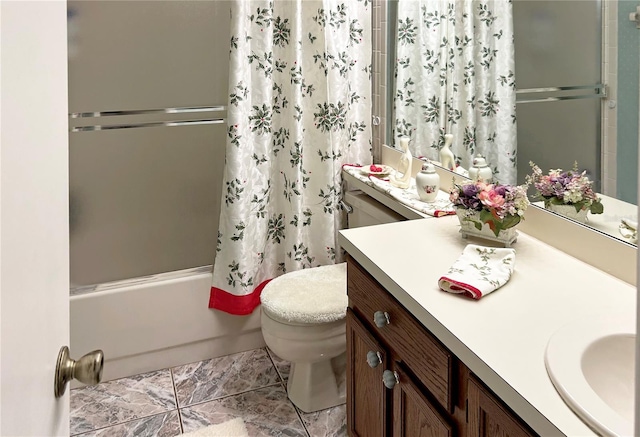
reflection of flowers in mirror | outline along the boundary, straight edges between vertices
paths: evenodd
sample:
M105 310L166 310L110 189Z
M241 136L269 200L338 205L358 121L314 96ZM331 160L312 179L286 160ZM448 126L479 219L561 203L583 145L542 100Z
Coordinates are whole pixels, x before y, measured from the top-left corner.
M479 213L479 221L472 220L478 230L482 229L482 225L486 223L497 237L501 230L508 229L515 226L522 220L529 203L526 193L527 185L516 186L512 185L490 184L480 181L468 182L460 185L454 184L450 194L450 200L456 208L462 208ZM473 216L468 213L468 217Z
M593 190L592 186L593 182L589 180L585 171L579 172L577 162L575 162L573 169L566 171L559 169L552 169L545 175L539 167L534 163L530 162L533 173L525 178L528 184L533 184L536 190L535 200L543 200L546 208L550 205L570 205L574 206L577 212L588 209L591 213L596 214L603 213L604 208L600 199Z

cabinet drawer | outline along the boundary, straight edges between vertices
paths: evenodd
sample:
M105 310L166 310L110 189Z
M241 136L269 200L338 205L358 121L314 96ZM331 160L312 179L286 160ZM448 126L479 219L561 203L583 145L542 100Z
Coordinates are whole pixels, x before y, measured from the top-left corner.
M445 348L418 322L374 279L360 266L353 260L349 258L347 274L349 306L369 324L372 332L410 368L420 381L431 393L436 400L450 413L453 409L452 382L453 360L451 353ZM381 315L387 313L389 323L379 328L374 321L374 315L377 311Z

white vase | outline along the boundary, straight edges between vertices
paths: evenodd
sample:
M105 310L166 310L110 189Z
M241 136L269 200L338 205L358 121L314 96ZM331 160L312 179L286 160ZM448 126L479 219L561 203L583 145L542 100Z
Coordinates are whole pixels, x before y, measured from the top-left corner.
M515 226L510 228L499 231L498 236L490 229L489 225L480 221L480 213L477 211L469 210L465 208L456 208L456 214L460 223L460 232L463 238L467 238L468 236L472 236L501 243L506 247L510 247L512 243L516 242L518 234ZM479 230L476 226L476 222L481 223L483 227Z
M474 181L481 180L486 183L492 183L493 175L491 168L487 164L485 159L482 155L478 154L473 160L473 164L469 169L469 177Z
M400 188L405 189L410 186L411 178L411 166L413 159L409 146L409 137L402 137L400 140L400 145L403 153L400 157L398 165L395 174L392 174L390 181L391 185Z
M545 208L558 214L566 217L583 223L586 222L587 212L588 214L588 208L584 208L578 211L577 212L574 205L562 204L559 205L547 202L545 202Z
M436 200L440 185L440 180L439 175L436 173L434 165L426 162L422 164L422 169L416 176L416 190L421 200L428 203L434 202Z
M444 136L445 140L444 144L442 148L439 152L439 158L442 166L447 169L453 171L455 170L455 157L453 153L450 148L452 142L453 136L452 134L445 134Z

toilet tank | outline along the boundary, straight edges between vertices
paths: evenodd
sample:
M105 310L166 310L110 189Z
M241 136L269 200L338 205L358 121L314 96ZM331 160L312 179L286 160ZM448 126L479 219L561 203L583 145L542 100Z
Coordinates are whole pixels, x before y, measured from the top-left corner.
M348 214L348 227L353 228L395 222L405 220L406 218L377 201L358 189L353 191L347 191L344 196L344 202L354 209Z

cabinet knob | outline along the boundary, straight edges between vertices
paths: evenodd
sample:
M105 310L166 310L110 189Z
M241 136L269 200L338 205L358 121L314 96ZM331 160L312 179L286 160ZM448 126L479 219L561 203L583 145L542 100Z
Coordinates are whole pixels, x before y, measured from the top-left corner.
M386 312L380 311L376 311L374 314L374 322L377 327L382 328L385 326L390 324L390 318L388 313Z
M379 352L369 351L367 354L367 362L370 367L374 368L378 366L378 365L382 363L382 356Z
M399 383L399 377L398 372L389 370L385 370L383 373L383 382L386 388L391 389L393 389L395 385Z

